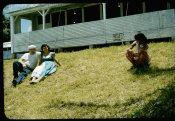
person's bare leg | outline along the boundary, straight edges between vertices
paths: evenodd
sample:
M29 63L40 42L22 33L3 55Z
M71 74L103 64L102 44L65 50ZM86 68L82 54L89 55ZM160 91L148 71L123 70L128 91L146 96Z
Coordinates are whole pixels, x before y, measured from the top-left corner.
M41 77L39 78L35 81L39 82L44 80L45 78L46 77Z
M44 80L45 78L46 77L41 77L35 80L33 80L29 83L31 84L35 84L39 82Z
M30 84L37 83L37 79L39 79L37 77L33 77L31 81L29 82Z
M130 57L131 53L133 56L134 52L132 51L127 51L126 56L126 57L133 65L134 66L135 66L135 62L133 58Z
M32 81L36 80L37 78L34 76L32 79Z
M30 82L28 83L32 83L32 81L36 80L36 77L32 77L32 79L28 81Z

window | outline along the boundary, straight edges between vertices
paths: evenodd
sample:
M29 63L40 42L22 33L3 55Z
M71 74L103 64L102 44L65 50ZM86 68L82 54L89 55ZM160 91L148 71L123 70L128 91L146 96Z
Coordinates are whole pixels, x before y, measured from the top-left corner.
M52 16L52 27L60 26L65 25L65 12L56 12L58 13L53 13Z
M85 22L91 21L100 20L100 5L94 5L96 6L85 7L84 10L85 18Z
M165 10L167 8L167 4L166 0L157 0L159 1L151 0L145 0L146 6L146 12L150 12L154 11Z
M67 13L67 24L71 24L80 23L82 22L82 9L80 8L76 9L68 10Z
M50 14L47 14L46 17L46 23L50 23Z
M38 18L38 24L42 24L42 16L39 15Z
M112 3L106 3L106 17L109 18L120 17L120 3L118 2L114 2Z
M47 14L45 18L46 19L46 23L50 23L50 14ZM42 16L40 14L38 17L38 24L42 24Z
M21 19L21 33L29 32L32 31L32 21L30 20L25 19Z
M131 0L127 1L124 1L123 4L123 12L124 16L130 15L139 14L143 12L142 5L142 0Z
M168 1L170 4L170 9L171 9L175 8L175 0L168 0Z

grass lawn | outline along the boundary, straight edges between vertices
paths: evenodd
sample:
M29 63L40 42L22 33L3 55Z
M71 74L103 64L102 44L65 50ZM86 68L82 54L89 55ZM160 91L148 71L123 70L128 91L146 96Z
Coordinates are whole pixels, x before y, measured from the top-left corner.
M131 66L131 63L125 58L125 51L131 45L113 46L93 49L89 49L73 52L63 52L55 55L64 66L57 68L57 72L51 75L43 81L35 85L30 85L29 82L30 74L21 84L14 88L11 83L13 77L12 62L18 59L4 60L4 105L6 117L12 119L45 119L90 118L117 118L140 117L149 117L153 109L152 105L160 102L156 102L164 93L161 91L167 89L168 86L173 86L175 82L175 43L171 42L161 42L159 43L150 43L149 46L148 52L151 57L151 62L149 70L136 70L138 69L128 70ZM174 108L170 107L173 111Z

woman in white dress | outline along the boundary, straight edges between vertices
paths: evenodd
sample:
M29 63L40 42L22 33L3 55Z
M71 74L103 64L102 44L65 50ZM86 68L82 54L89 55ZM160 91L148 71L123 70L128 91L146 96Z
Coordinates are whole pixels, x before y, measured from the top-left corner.
M61 66L61 63L55 58L55 54L54 52L50 52L50 48L47 44L43 44L41 47L41 55L39 57L39 66L36 67L32 73L31 77L32 81L30 81L30 84L37 83L45 79L45 77L46 77L51 74L55 72L56 72L57 67L55 63L54 62L54 61L59 65Z

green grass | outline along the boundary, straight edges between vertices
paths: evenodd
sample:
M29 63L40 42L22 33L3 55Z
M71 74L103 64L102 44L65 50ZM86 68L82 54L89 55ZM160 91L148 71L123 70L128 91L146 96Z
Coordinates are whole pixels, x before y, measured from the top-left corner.
M137 110L134 114L130 115L128 115L128 117L135 118L143 118L147 117L152 118L174 118L175 116L175 83L174 82L170 83L165 87L167 88L161 89L160 88L161 93L157 99L155 100L148 101L150 102L144 106L143 109L141 109Z
M149 70L127 70L131 67L131 63L125 58L125 52L129 45L121 46L113 46L101 48L90 49L74 52L63 52L55 55L64 66L62 67L58 67L57 72L53 74L43 81L35 85L29 85L29 81L30 75L19 85L15 88L11 87L12 75L12 64L15 59L11 60L4 60L4 102L5 114L7 118L14 119L46 119L79 118L112 118L151 117L150 115L146 115L149 111L154 110L151 105L163 94L161 90L167 88L167 86L175 82L175 43L171 42L162 42L160 43L150 43L148 52L151 57L151 64Z

